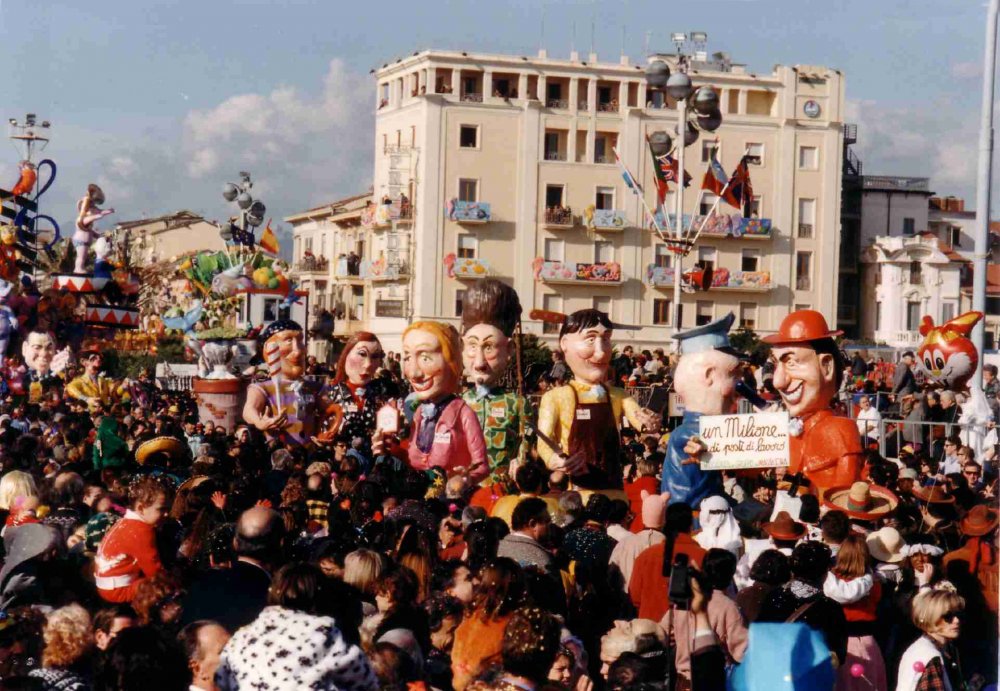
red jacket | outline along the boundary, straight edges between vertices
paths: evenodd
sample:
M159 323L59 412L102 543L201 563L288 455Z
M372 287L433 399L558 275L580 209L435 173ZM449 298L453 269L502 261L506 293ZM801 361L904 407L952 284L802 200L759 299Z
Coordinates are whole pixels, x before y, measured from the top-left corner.
M101 542L95 560L95 583L102 598L110 602L132 602L140 579L152 577L163 568L156 547L155 528L141 519L136 513L130 510L123 519L113 525Z
M668 579L662 575L662 565L666 542L660 542L642 551L636 559L629 585L629 594L638 611L638 617L659 622L669 609L668 590ZM674 546L674 555L683 554L688 555L690 562L699 568L706 551L687 534L682 533L677 536Z

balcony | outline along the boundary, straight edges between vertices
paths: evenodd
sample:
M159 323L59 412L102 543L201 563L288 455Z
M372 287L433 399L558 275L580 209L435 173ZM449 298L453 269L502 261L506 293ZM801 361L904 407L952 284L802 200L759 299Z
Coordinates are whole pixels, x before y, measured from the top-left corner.
M651 264L647 266L645 278L645 283L653 287L668 288L672 288L674 284L674 271L673 267L666 267L655 264Z
M308 254L303 257L299 262L296 262L293 268L295 272L301 275L310 274L326 274L329 268L329 261L324 257L318 257Z
M598 113L615 113L619 112L619 104L616 98L611 100L611 101L603 103L598 103L597 108Z
M462 102L479 103L483 102L483 93L463 93L460 99Z
M588 284L619 285L623 282L620 265L616 262L596 263L570 263L555 261L548 261L538 258L535 262L535 279L550 284Z
M477 202L453 200L448 203L446 214L448 219L464 225L483 224L487 223L491 221L491 210L489 202Z
M811 281L810 277L806 276L801 276L796 279L796 290L804 291L808 291L812 290L811 285Z
M565 151L551 150L547 150L544 154L544 159L547 161L567 161L567 155Z
M353 254L338 257L334 265L334 277L338 279L360 279L360 268L364 260L357 255Z
M608 232L616 232L624 230L627 224L624 210L614 209L596 209L592 207L587 207L584 211L584 217L587 227L593 230Z
M767 240L771 238L773 229L771 219L763 218L748 218L738 214L729 214L717 213L710 216L684 214L682 219L684 227L695 233L704 221L704 227L701 232L703 236L713 238L726 238L752 240ZM656 219L660 227L672 231L676 230L676 214L669 214L665 216L659 209L656 213Z
M813 224L809 223L798 223L798 239L809 239L813 238Z
M578 110L583 111L589 111L590 108L588 100L579 100L578 103Z
M489 264L485 259L475 258L457 258L450 253L445 259L445 264L449 277L455 278L459 280L477 280L485 278L492 274L492 270Z
M554 207L545 210L543 224L545 228L552 229L567 229L575 227L575 220L569 207Z
M546 99L546 107L554 109L561 109L565 110L569 109L569 104L568 100L564 99Z
M412 222L413 216L413 205L407 197L402 196L395 198L385 198L379 203L369 204L361 213L361 223L365 228L378 229L391 227L394 222Z
M410 271L408 266L403 262L398 261L390 263L383 256L368 265L362 264L359 273L361 278L367 280L374 282L380 282L400 280L410 278Z
M749 292L756 293L768 292L773 289L774 285L771 280L770 272L762 271L730 271L725 268L716 268L713 273L712 284L709 290L714 291Z

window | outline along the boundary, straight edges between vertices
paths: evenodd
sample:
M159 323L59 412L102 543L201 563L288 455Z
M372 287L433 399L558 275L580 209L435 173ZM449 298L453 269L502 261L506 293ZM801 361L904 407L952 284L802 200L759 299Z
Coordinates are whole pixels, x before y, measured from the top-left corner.
M552 101L558 101L562 99L562 85L557 82L550 82L546 84L547 92L547 100Z
M460 148L478 148L478 137L479 127L475 125L460 125Z
M614 261L614 244L610 241L596 241L594 244L594 259L595 263L605 263Z
M652 323L655 325L662 325L669 326L671 323L672 309L672 301L668 299L653 299L653 314Z
M762 195L753 195L750 201L749 208L749 218L761 218L762 199Z
M816 200L809 198L799 198L798 203L798 230L797 237L801 239L809 239L813 237L816 211Z
M713 141L703 141L701 151L701 162L706 163L710 162L713 156L717 159L719 159L720 143L717 139Z
M552 131L546 131L544 135L544 154L545 160L560 160L559 139L559 133Z
M961 247L961 227L955 226L949 226L949 235L950 245L953 247Z
M561 296L557 295L543 295L543 309L547 311L559 312L560 314L563 310L563 300ZM543 322L543 333L550 334L558 334L560 330L560 324L556 323Z
M919 329L921 318L921 303L918 301L908 301L906 304L906 310L907 330L912 331L916 331Z
M508 79L494 79L494 90L496 95L505 98L509 96L511 91L510 87L510 83Z
M803 303L798 303L800 304L795 304L794 309L795 311L806 310L811 310L812 308L811 304Z
M881 331L882 327L882 303L878 300L875 305L875 331Z
M698 259L700 264L707 269L715 269L717 258L717 252L716 248L709 246L700 246L698 249Z
M598 101L599 105L609 105L613 99L612 92L612 87L608 86L599 86L597 89Z
M742 257L741 270L745 272L756 272L760 270L760 258L761 254L759 249L752 248L754 249L742 249Z
M707 215L710 213L718 198L715 194L707 191L702 195L699 210L699 215Z
M669 250L667 246L663 244L656 244L654 252L654 264L659 267L667 268L672 266L672 257L673 253Z
M756 303L751 303L741 302L739 307L740 313L740 327L748 329L756 329L757 313L758 308Z
M799 156L798 165L799 169L808 170L814 170L818 169L818 148L813 146L799 146Z
M466 77L463 81L465 94L474 94L478 93L478 80L474 77Z
M909 285L920 285L922 282L922 264L918 261L911 261L909 268Z
M700 326L708 324L713 321L714 315L714 303L707 301L697 301L696 308L696 326Z
M546 208L558 208L563 206L564 186L562 185L550 185L552 184L546 186L546 191L545 202Z
M610 210L614 209L614 205L615 189L612 187L598 187L596 191L595 205L598 210Z
M747 154L749 158L749 163L752 165L757 165L761 166L764 165L764 145L761 143L748 142L746 146Z
M811 262L812 252L796 252L796 290L811 290Z
M956 304L950 301L942 302L942 309L940 323L948 322L955 317L956 309Z
M612 298L605 296L594 296L592 304L594 309L598 310L607 314L609 318L613 318L612 311Z
M466 290L456 290L455 294L454 315L457 317L461 317L463 312L463 307L464 301L466 294Z
M460 201L469 202L474 202L478 201L478 180L472 179L459 179L459 184L458 195Z
M269 297L264 299L263 304L263 322L272 322L278 320L278 311L279 299Z
M915 232L915 219L911 217L905 217L903 220L903 234L912 236Z
M614 135L604 134L598 133L595 138L594 159L594 163L603 163L607 164L615 162L612 149L614 148L616 141Z
M546 239L544 245L544 257L545 261L549 261L560 262L564 261L564 243L562 240L554 239Z
M457 256L461 259L476 259L478 242L475 236L467 234L458 235L458 247Z
M305 238L305 252L312 253L313 245L313 240L310 236L309 238Z

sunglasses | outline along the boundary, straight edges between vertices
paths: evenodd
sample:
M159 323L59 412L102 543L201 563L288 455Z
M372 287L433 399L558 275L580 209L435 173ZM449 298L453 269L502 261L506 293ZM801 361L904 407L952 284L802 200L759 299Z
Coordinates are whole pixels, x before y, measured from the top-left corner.
M947 623L951 623L954 621L962 618L963 614L961 611L948 611L942 616L942 620Z

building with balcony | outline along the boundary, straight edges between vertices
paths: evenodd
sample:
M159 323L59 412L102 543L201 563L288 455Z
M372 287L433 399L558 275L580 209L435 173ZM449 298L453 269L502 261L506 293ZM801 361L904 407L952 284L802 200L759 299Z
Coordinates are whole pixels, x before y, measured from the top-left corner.
M132 263L147 265L169 260L182 254L194 251L207 250L213 251L224 250L226 246L220 234L218 225L191 211L183 210L174 213L154 218L124 221L116 224L116 232L127 234Z
M615 149L652 198L653 170L646 135L659 130L673 131L677 123L676 103L647 88L643 64L599 61L596 55L555 60L542 51L537 56L495 55L428 50L388 63L374 72L376 126L373 200L407 200L412 210L406 232L369 253L398 267L384 286L373 280L369 289L386 291L365 300L366 326L382 336L386 349L398 349L400 332L412 319L431 318L457 323L468 282L489 274L516 288L525 308L524 330L541 335L551 330L527 317L532 307L565 312L592 306L609 312L616 322L636 326L619 337L643 346L663 346L672 336L672 291L647 280L648 266L673 270L674 256L645 220L640 200L629 191L615 162ZM844 77L834 69L810 66L778 66L766 73L755 73L721 55L696 57L690 69L694 84L710 83L718 89L724 125L686 149L686 169L697 182L685 192L685 218L700 222L715 198L696 189L713 151L727 170L733 170L745 151L757 157L751 171L755 195L753 218L746 219L724 203L682 265L687 271L696 261L714 268L716 277L709 291L682 297L682 327L689 328L734 311L743 323L763 333L774 331L789 310L808 307L821 310L832 324L836 322L838 238L843 137ZM676 66L675 55L656 55L672 66ZM404 225L399 220L386 219L393 229ZM382 232L373 226L373 242ZM671 191L666 208L674 209Z

